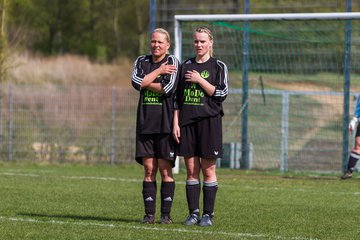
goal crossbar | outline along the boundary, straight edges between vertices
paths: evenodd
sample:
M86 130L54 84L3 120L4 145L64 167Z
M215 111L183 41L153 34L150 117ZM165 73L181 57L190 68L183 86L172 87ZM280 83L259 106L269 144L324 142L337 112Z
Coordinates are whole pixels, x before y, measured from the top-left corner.
M181 21L255 21L272 20L276 21L285 20L336 20L341 19L345 20L356 19L360 19L360 12L332 12L328 13L304 13L264 14L207 14L185 15L174 15L174 28L175 42L174 53L177 58L181 60Z
M313 19L311 20L329 19L327 20L336 19L360 19L360 12L335 12L331 13L301 13L267 14L207 14L201 15L203 14L193 15L175 15L174 17L175 21L214 21L219 20L234 21L243 20L241 21L270 20L308 20Z

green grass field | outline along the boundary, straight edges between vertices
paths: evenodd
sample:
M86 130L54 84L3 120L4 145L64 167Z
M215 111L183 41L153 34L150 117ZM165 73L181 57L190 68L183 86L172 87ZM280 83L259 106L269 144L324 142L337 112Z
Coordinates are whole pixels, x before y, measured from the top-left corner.
M177 183L172 215L175 224L163 226L159 224L145 225L139 223L143 216L143 204L141 195L142 177L143 171L141 165L120 165L116 166L102 165L91 166L77 165L64 165L12 164L0 162L0 239L162 239L207 239L287 239L292 240L329 239L359 239L360 231L358 227L359 221L360 193L359 189L360 179L355 176L352 180L342 181L335 175L321 175L288 173L284 175L277 172L264 172L222 169L218 169L219 190L216 201L214 227L202 228L197 226L189 227L181 225L187 214L184 182L185 176L183 171L175 177ZM159 203L157 207L159 213Z

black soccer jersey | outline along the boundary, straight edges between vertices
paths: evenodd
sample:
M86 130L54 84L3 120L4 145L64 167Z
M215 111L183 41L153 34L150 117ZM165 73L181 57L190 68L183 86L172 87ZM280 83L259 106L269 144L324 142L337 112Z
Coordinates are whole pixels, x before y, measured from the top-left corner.
M177 71L172 74L159 75L153 83L161 83L164 92L163 94L157 93L148 89L141 89L141 83L144 77L151 72L156 69L162 64L167 61L169 65L179 66L179 61L172 55L167 55L161 62L153 63L151 55L139 56L135 62L132 77L132 84L134 88L140 92L137 113L137 125L136 130L138 134L171 133L173 114L173 94L176 88L176 81Z
M179 125L183 126L199 120L201 119L215 116L219 114L222 116L224 115L222 105L222 103L225 99L228 93L228 71L226 65L222 62L212 57L204 63L197 63L194 58L188 59L182 64L179 76L179 80L175 106L180 110ZM201 77L208 81L210 83L215 86L215 93L210 97L198 84L185 81L185 75L187 71L191 71L195 70L200 73Z

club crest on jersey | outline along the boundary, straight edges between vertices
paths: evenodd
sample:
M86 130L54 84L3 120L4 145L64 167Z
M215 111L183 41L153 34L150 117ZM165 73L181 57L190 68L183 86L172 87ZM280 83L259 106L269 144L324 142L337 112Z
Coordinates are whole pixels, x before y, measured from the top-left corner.
M205 79L209 77L210 75L210 73L206 70L205 70L200 73L201 77Z

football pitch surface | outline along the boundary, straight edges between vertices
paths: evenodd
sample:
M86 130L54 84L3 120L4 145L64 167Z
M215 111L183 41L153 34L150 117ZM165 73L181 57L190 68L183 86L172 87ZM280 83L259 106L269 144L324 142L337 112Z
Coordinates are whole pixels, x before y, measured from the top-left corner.
M359 239L360 207L360 175L355 174L354 178L349 180L340 180L338 175L328 174L323 175L290 173L282 174L278 172L252 171L217 169L219 187L216 200L214 226L210 227L186 226L182 224L187 215L187 207L185 193L185 174L183 170L175 176L176 189L172 211L173 225L146 225L139 223L144 214L141 192L143 171L141 165L97 165L91 166L62 164L11 164L0 161L0 239L150 239L207 239L274 239L297 240L334 239ZM160 209L160 179L158 175L157 214Z

